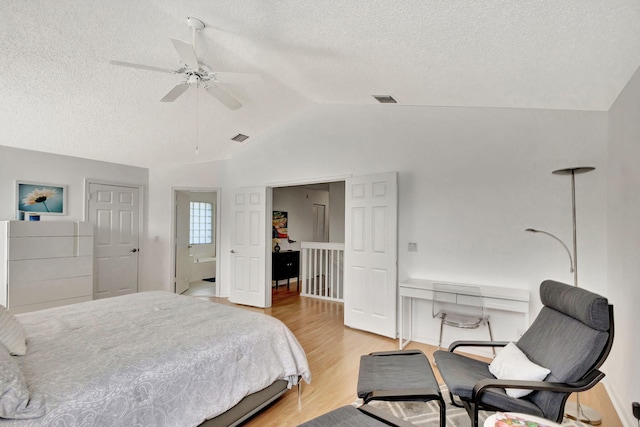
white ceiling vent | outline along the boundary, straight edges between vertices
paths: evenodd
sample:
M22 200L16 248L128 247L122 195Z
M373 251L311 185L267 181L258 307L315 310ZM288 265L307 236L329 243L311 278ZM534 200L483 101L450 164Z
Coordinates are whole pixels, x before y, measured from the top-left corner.
M380 103L387 104L392 103L394 104L398 102L390 95L371 95Z
M250 137L248 136L240 133L231 138L231 140L242 143L243 142L245 141Z

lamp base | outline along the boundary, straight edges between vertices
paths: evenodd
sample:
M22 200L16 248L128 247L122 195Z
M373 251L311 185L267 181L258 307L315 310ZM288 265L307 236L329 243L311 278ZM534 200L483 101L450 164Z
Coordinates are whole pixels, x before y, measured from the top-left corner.
M580 406L575 402L566 402L565 409L565 417L584 423L596 426L602 423L601 415L594 409L590 407L580 404Z

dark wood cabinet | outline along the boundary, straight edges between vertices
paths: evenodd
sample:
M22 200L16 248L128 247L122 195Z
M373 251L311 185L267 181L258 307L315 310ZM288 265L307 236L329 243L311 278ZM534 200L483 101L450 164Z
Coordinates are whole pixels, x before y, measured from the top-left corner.
M278 281L287 279L287 289L289 289L290 281L291 278L296 277L298 283L299 283L300 271L300 251L285 251L281 252L272 252L272 278L275 282L276 288L278 287Z

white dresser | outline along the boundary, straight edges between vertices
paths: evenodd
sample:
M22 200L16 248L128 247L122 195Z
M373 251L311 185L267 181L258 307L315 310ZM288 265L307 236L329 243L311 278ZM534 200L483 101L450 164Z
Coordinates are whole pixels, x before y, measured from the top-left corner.
M0 303L6 307L13 313L20 313L91 300L93 296L93 224L85 222L61 221L0 221Z

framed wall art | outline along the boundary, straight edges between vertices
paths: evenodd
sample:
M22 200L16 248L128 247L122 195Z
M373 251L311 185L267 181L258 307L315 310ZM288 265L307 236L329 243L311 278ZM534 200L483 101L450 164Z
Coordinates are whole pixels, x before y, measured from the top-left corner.
M273 238L288 238L288 232L287 228L288 216L287 212L279 211L273 211Z
M32 212L47 215L67 215L66 201L67 197L67 185L37 183L33 182L16 181L16 210L28 213Z

